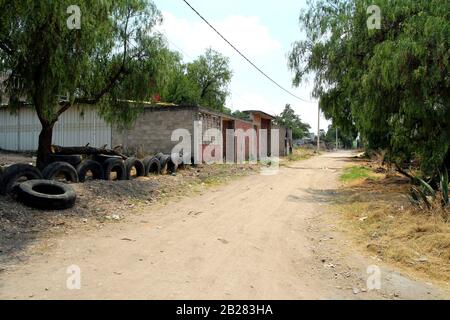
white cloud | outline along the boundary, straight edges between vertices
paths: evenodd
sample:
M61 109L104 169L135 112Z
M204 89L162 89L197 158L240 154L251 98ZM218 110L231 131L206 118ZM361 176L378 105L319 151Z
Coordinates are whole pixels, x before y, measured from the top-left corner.
M191 60L204 53L205 49L210 47L231 58L230 64L234 74L230 89L231 95L228 99L226 105L234 110L258 109L273 115L279 114L283 109L285 103L290 102L303 121L310 123L312 131L316 131L317 123L317 104L299 103L272 85L235 52L230 46L199 18L194 20L178 17L167 11L163 11L164 22L158 28L168 39L172 49L179 51L184 55L186 61ZM238 16L234 15L220 20L210 20L211 24L248 57L264 70L268 70L271 64L280 65L280 70L271 74L276 80L283 79L285 65L281 66L284 61L287 48L283 48L282 44L272 36L268 27L264 25L260 18L255 16ZM310 85L304 85L293 92L307 99L311 90ZM322 119L321 127L326 128L328 123ZM290 90L288 81L284 86ZM286 73L289 80L290 74Z
M234 45L245 54L251 57L263 56L271 54L274 51L281 49L280 43L275 39L271 37L269 29L262 23L259 17L253 16L229 16L224 19L216 21L210 21L215 28ZM184 18L179 18L168 11L163 12L164 22L159 28L167 37L170 41L191 56L195 57L203 53L205 49L210 47L230 57L234 52L232 48L201 20L194 22Z
M235 90L231 95L229 102L230 107L234 109L237 107L242 110L260 110L268 113L274 115L278 114L280 108L277 104L272 102L264 96L258 93L254 92L246 92L238 94Z

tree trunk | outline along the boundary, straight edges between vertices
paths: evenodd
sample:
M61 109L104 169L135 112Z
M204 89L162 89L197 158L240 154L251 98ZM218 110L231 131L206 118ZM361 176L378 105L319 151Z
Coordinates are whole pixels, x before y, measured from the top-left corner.
M38 148L36 165L41 171L45 168L49 162L49 155L51 152L52 140L54 123L42 122L42 128L39 137L39 144Z

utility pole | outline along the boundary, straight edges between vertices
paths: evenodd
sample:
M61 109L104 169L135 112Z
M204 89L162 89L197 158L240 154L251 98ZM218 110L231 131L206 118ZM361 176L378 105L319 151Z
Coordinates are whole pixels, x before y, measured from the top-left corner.
M317 138L317 151L319 154L320 150L320 102L319 100L318 107L318 121Z
M336 125L336 152L338 149L338 129Z

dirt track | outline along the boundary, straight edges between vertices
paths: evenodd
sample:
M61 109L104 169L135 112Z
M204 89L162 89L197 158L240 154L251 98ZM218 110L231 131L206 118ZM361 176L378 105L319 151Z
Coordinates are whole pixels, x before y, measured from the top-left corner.
M382 265L382 290L366 292L366 267L379 263L354 251L348 240L336 230L326 205L332 198L331 190L338 186L338 170L347 163L350 153L329 154L292 164L274 176L258 175L242 178L193 198L187 198L158 207L153 206L125 222L108 225L96 233L81 231L54 240L49 248L35 252L23 263L9 267L0 274L0 299L26 298L97 299L315 299L439 298L442 293L430 285L410 280ZM74 264L81 268L81 290L66 289L67 267Z

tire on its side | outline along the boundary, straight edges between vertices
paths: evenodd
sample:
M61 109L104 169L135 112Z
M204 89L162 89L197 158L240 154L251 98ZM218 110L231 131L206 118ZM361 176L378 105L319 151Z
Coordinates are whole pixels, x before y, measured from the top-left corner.
M5 168L3 171L2 177L0 185L0 194L6 194L11 193L17 184L20 179L24 178L28 180L42 179L42 174L38 169L33 166L26 164L14 164Z
M127 177L128 180L132 178L131 173L132 168L134 167L136 171L136 177L139 177L146 176L146 171L143 162L138 159L134 158L128 158L125 162L126 171Z
M76 168L77 174L78 174L79 182L85 182L86 180L86 176L88 172L91 172L93 180L103 180L104 178L104 170L102 166L99 162L92 160L85 160L79 164Z
M30 207L45 210L61 210L70 208L74 206L76 199L76 194L71 186L56 181L48 180L31 180L21 183L18 187L18 201Z
M143 162L145 167L146 173L146 175L152 174L156 175L160 174L161 170L161 164L158 158L154 157L147 157Z
M70 164L66 162L56 162L49 164L42 172L42 174L45 179L52 180L56 179L59 175L63 175L68 182L77 183L79 182L79 178L76 169Z
M50 154L49 157L49 159L51 163L56 162L66 162L70 164L75 167L81 163L82 161L82 156L80 155L66 155Z
M127 180L127 172L125 164L123 160L121 159L116 158L112 158L107 160L103 162L104 178L106 180L111 180L111 174L112 172L116 172L117 176L117 180Z

